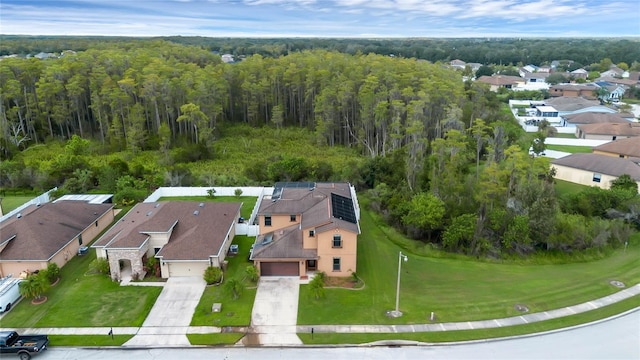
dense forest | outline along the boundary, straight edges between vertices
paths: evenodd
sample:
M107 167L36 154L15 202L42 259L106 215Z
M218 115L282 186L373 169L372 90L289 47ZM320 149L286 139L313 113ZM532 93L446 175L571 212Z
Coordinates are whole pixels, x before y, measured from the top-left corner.
M300 180L347 180L368 193L369 205L391 224L410 237L450 251L496 257L540 251L571 251L618 246L627 239L631 229L623 220L605 218L611 208L636 216L640 200L627 178L615 184L613 190L590 189L561 198L555 194L553 172L547 159L529 156L527 150L533 141L503 108L496 94L480 83L463 82L461 74L441 65L406 57L310 49L273 57L255 54L236 64L223 63L220 57L207 49L159 40L110 41L55 59L7 58L0 61L0 158L0 187L9 188L26 187L44 189L59 185L61 194L96 190L114 192L118 203L126 204L143 199L152 188L164 185L236 186ZM246 152L212 171L209 164L227 160L234 146Z
M530 64L541 65L548 64L553 60L572 60L578 68L598 62L605 58L611 59L614 64L622 62L629 64L640 62L640 41L636 38L626 39L614 38L610 39L572 38L463 38L432 38L365 39L359 38L338 39L333 38L219 38L174 36L157 38L179 44L195 46L222 54L227 53L238 56L247 56L259 54L265 57L277 57L306 50L321 49L354 55L358 53L366 54L393 55L401 57L421 59L433 62L447 62L454 59L485 64ZM12 54L27 55L41 52L60 52L66 50L82 51L91 48L107 47L125 41L147 41L133 38L109 37L12 36L0 35L0 56Z

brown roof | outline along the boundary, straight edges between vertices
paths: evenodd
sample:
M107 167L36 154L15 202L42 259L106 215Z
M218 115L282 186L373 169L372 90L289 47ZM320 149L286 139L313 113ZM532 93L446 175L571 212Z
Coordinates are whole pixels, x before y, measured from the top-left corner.
M150 233L158 232L162 233L167 232L171 233L169 241L157 255L163 256L165 260L206 260L210 256L218 254L223 244L227 234L239 214L241 203L206 202L200 203L193 201L173 201L167 202L142 203L138 204L99 239L92 247L119 248L140 248L148 238Z
M573 114L564 116L569 123L576 124L588 124L611 123L629 123L629 121L623 118L620 114L604 113L587 112L585 113Z
M301 227L304 229L312 227L323 227L321 231L329 230L338 227L357 233L360 232L357 223L348 222L333 216L332 211L331 194L335 194L347 198L351 199L350 187L348 183L315 183L314 189L304 188L291 188L287 187L283 188L282 193L279 199L275 201L271 201L264 199L261 203L258 213L260 215L301 215Z
M640 124L636 123L625 122L627 123L608 123L590 124L578 125L577 127L583 132L587 134L596 135L604 135L627 136L633 137L636 136L640 136ZM640 141L638 138L637 141Z
M633 157L640 157L640 138L630 137L632 138L619 139L596 147L592 150L597 150L607 152Z
M317 249L303 249L303 242L302 233L299 229L298 225L292 225L292 226L270 233L259 236L256 240L253 250L252 259L278 259L282 258L303 259L317 259Z
M640 166L632 160L590 153L577 153L558 159L552 160L551 164L564 166L572 168L604 174L617 177L626 174L630 175L635 181L640 181Z
M78 236L88 227L94 225L95 221L113 208L113 204L91 204L85 201L76 201L66 200L53 203L46 203L39 205L32 205L26 208L18 215L12 217L0 223L0 245L15 236L0 253L0 261L13 261L17 260L30 261L47 261L71 241L75 241ZM93 239L84 239L88 242Z
M492 85L498 86L509 85L513 85L519 83L523 83L524 79L520 77L503 75L488 76L484 75L477 79L478 81Z
M595 84L591 83L584 84L564 83L560 84L557 84L550 87L551 90L556 89L564 90L579 91L594 91L598 90L599 86Z

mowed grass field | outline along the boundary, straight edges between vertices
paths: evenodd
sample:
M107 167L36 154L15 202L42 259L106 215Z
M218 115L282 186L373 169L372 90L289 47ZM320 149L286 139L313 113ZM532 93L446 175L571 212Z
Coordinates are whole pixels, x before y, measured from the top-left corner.
M298 324L400 324L427 323L431 312L435 312L438 322L454 322L507 317L521 314L514 308L516 304L526 305L532 313L577 304L614 293L620 290L609 284L609 280L617 280L629 285L640 283L640 234L635 234L626 251L618 250L606 258L598 261L552 265L521 265L510 263L493 263L469 259L437 258L420 256L399 247L392 241L370 212L364 210L361 219L361 234L358 241L358 275L367 284L363 290L325 289L325 299L316 300L307 286L301 286L298 317ZM409 258L402 265L400 299L400 309L405 315L400 318L389 318L385 312L395 308L398 254L402 250Z

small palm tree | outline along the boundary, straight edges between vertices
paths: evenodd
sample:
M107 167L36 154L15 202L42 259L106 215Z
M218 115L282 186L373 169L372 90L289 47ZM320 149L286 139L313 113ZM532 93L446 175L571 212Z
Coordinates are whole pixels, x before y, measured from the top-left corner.
M257 271L256 267L252 265L248 265L246 268L246 274L249 280L254 283L258 281L259 277L258 271Z
M19 284L20 290L20 294L27 298L31 298L37 301L41 299L44 292L48 289L49 283L47 279L41 274L32 274Z
M225 289L232 294L233 299L236 300L239 298L242 293L244 289L242 282L234 278L228 279L225 285Z

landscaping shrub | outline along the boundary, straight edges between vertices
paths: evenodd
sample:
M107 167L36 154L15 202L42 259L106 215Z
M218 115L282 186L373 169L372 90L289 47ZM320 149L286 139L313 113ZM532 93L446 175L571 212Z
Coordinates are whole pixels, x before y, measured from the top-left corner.
M218 267L214 267L210 266L205 270L204 275L204 279L208 285L220 283L222 279L223 274L222 269Z
M49 263L45 272L47 278L49 282L49 283L53 283L59 278L60 274L60 269L56 262L52 262L50 263Z
M91 262L89 267L92 273L93 272L103 274L109 274L110 272L110 268L108 260L103 258L97 258Z
M257 271L256 267L252 265L248 265L245 270L247 277L251 282L255 283L258 281L259 277L258 271Z

